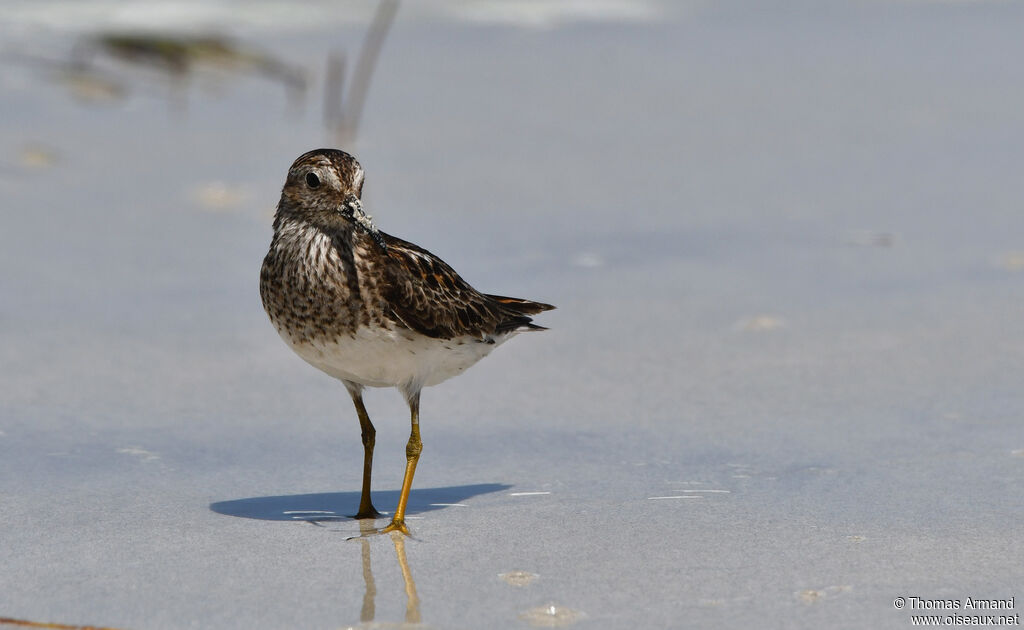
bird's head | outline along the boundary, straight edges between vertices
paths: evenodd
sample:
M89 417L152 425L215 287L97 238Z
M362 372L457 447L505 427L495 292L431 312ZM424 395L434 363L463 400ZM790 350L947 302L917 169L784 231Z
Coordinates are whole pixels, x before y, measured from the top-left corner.
M334 149L317 149L306 153L295 160L288 172L278 209L278 219L283 214L319 225L330 226L344 220L367 233L383 247L383 238L363 209L361 197L364 180L363 168L353 156L343 151Z

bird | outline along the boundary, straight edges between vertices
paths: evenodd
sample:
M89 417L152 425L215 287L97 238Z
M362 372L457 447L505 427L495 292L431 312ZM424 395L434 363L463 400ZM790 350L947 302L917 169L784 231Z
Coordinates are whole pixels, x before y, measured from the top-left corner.
M410 533L404 517L422 446L419 422L420 391L458 375L519 332L547 330L534 322L530 316L556 307L545 303L478 292L443 260L422 247L379 230L361 205L365 173L356 158L342 150L322 148L303 153L289 168L273 221L273 236L261 269L259 288L265 312L283 340L304 361L342 382L353 402L360 425L364 453L361 493L356 519L382 518L371 501L371 474L376 431L363 402L363 388L396 388L404 397L410 409L411 429L406 448L406 465L398 504L388 525L376 531Z

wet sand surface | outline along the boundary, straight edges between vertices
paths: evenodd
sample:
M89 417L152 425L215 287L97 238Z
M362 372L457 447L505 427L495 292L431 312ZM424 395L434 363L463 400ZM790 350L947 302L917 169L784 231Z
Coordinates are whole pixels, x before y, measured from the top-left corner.
M1018 597L1015 610L957 612L1019 614L1024 562L1024 205L1024 39L1024 8L1008 2L920 2L775 4L570 3L557 9L499 3L403 5L382 49L356 136L343 136L367 172L364 202L380 228L435 251L480 290L557 304L537 319L551 330L513 339L464 375L422 393L423 451L410 504L411 539L361 538L357 510L362 455L357 418L343 387L296 358L275 334L260 305L256 282L284 172L300 152L334 144L342 131L324 126L324 77L330 52L345 50L349 78L373 8L342 11L324 2L288 12L271 3L233 17L231 2L199 14L191 4L71 10L47 3L6 7L0 131L0 568L0 618L119 628L582 627L906 628L921 610L894 607L896 597L953 600ZM99 51L86 74L71 64L89 35L156 22L177 33L228 32L236 42L310 78L304 92L259 66L202 59L173 70ZM407 408L395 391L373 390L365 398L377 430L374 484L377 508L394 510L405 461Z

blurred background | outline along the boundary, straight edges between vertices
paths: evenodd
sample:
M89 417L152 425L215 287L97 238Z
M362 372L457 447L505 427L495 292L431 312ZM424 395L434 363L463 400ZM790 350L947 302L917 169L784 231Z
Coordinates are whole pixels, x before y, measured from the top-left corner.
M896 597L1021 596L1024 462L1024 177L1024 5L994 0L659 1L433 0L418 2L112 1L0 1L0 562L0 617L122 627L468 627L907 627L911 611L892 609ZM355 416L342 386L293 357L265 319L256 284L280 187L294 157L319 146L355 153L367 172L364 203L380 229L430 248L480 290L555 303L539 320L552 330L517 338L460 378L423 393L423 455L413 494L414 538L400 548L389 539L352 541L361 452ZM375 483L387 511L400 483L408 428L404 403L391 392L372 392L366 403L378 429Z

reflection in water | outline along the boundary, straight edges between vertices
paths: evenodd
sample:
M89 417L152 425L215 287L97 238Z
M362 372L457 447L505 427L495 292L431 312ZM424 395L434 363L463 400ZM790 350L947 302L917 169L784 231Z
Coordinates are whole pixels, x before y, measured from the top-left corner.
M419 605L419 600L414 581L406 559L405 548L405 536L397 531L392 531L390 534L394 543L397 557L399 562L403 578L407 601L405 619L406 623L420 623L421 619Z
M374 523L369 519L360 520L360 528L364 536L359 539L362 546L362 570L365 587L363 602L360 615L360 621L364 623L373 621L375 616L375 608L376 586L372 572L371 562L370 541L365 537L372 533Z
M353 519L344 515L358 504L360 491L254 497L214 502L208 507L216 513L236 517L274 521L305 522L333 532L353 533ZM359 535L349 539L361 545L362 573L365 587L360 613L360 624L346 628L425 628L421 623L420 602L415 582L406 555L406 537L398 532L391 532L391 539L402 577L406 604L404 622L376 622L377 584L373 574L371 558L373 545L387 544L378 533L374 519L359 519ZM512 487L508 484L489 483L442 487L424 488L411 491L408 507L408 514L418 514L444 509L454 505L464 505L470 498L485 494L506 491ZM374 498L387 502L397 501L399 490L377 491Z
M360 626L365 627L381 628L390 626L401 627L408 625L417 625L421 623L419 600L414 579L408 564L405 548L405 536L396 531L390 533L401 572L406 596L406 607L404 624L383 624L375 623L376 610L375 605L377 590L371 564L371 538L376 538L377 532L373 519L364 519L360 521L361 535L356 538L361 544L362 571L365 587L360 616Z

